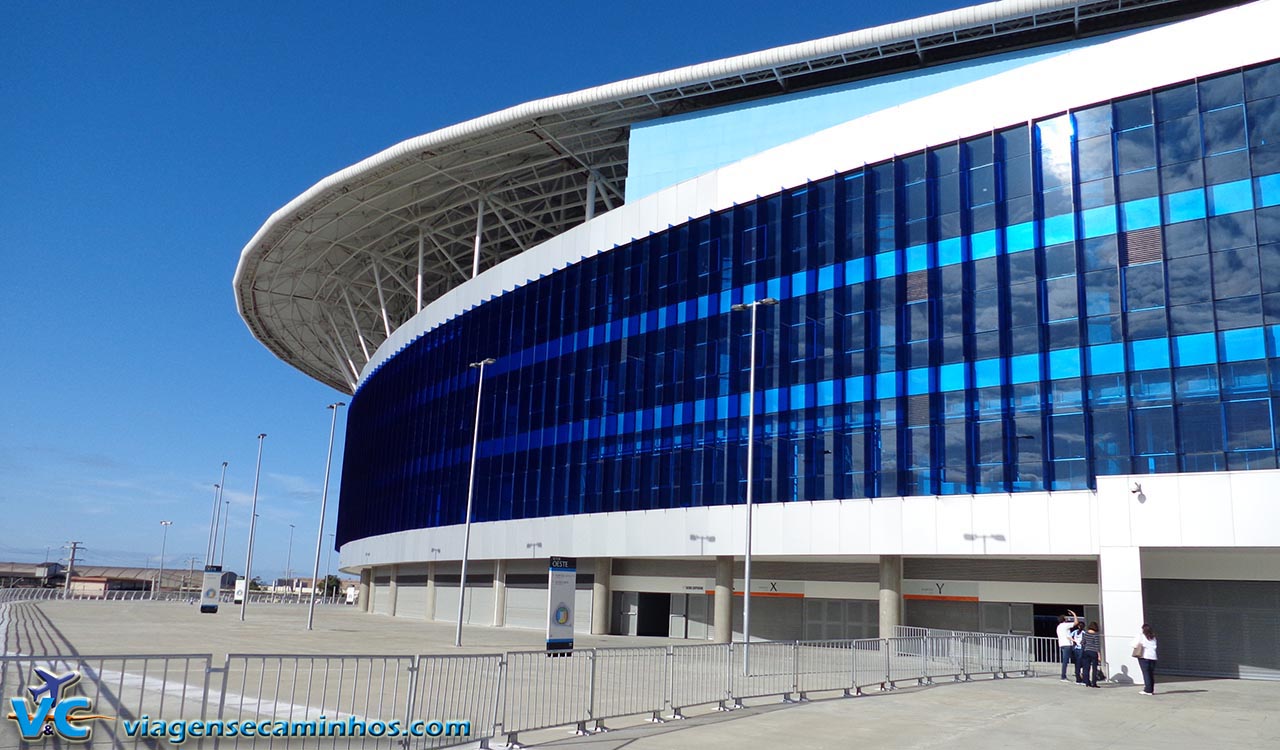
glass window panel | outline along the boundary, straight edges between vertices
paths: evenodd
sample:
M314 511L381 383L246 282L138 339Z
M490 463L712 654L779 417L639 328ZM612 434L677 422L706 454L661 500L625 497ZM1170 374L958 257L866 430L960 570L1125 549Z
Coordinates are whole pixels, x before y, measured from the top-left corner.
M1175 370L1175 388L1176 398L1179 403L1207 400L1217 401L1220 395L1218 371L1218 366L1211 364L1192 367L1180 367ZM1214 358L1211 352L1210 361Z
M1051 420L1053 458L1057 459L1068 458L1086 458L1086 443L1084 429L1084 418L1082 414L1054 415Z
M1089 181L1111 176L1113 168L1112 149L1112 140L1109 134L1101 136L1083 139L1078 144L1078 153L1080 177L1080 181ZM1199 156L1198 150L1191 158Z
M1091 405L1108 404L1123 404L1127 402L1126 379L1122 373L1123 367L1123 362L1118 362L1114 374L1102 375L1094 375L1089 377L1089 400Z
M1090 108L1078 110L1073 113L1075 120L1077 133L1080 138L1088 138L1100 135L1109 135L1112 127L1112 116L1111 109L1108 105L1104 104Z
M1243 77L1239 72L1199 81L1199 93L1201 111L1213 110L1243 101L1244 97L1243 86Z
M1159 262L1125 267L1126 310L1132 311L1162 307L1165 303L1163 265Z
M978 206L988 204L995 200L995 165L986 165L969 170L969 196L970 206Z
M1225 444L1223 432L1222 407L1218 402L1187 404L1178 407L1177 414L1180 428L1181 450L1185 453L1198 453L1222 451Z
M1166 257L1173 258L1207 253L1209 249L1205 220L1196 220L1166 226L1164 232L1164 248Z
M1247 213L1241 213L1222 216L1215 216L1208 220L1210 248L1215 251L1231 249L1256 244L1255 224L1252 216Z
M1026 126L1017 126L999 132L997 136L1002 153L1007 160L1009 157L1030 154L1030 132Z
M1118 312L1120 308L1120 296L1117 270L1104 270L1085 273L1086 310L1088 315L1092 316Z
M1265 97L1280 96L1280 63L1270 63L1244 71L1243 75L1246 98L1251 100Z
M1212 285L1215 299L1221 299L1260 293L1260 282L1258 273L1257 254L1252 248L1223 251L1212 255L1213 275Z
M1067 115L1038 122L1035 127L1040 146L1040 168L1042 185L1046 189L1072 184L1072 141L1074 134L1073 124Z
M1250 102L1247 106L1247 115L1249 134L1249 143L1251 147L1258 148L1269 146L1276 146L1280 141L1280 97L1273 97Z
M1151 101L1149 95L1143 94L1136 96L1116 101L1113 105L1115 122L1115 129L1119 131L1128 130L1151 124L1152 120Z
M1206 183L1211 185L1248 179L1250 175L1250 163L1249 154L1243 150L1233 152L1223 153L1206 157L1203 162Z
M1198 108L1196 88L1195 84L1187 84L1155 93L1155 107L1158 120L1169 120L1197 113Z
M1158 126L1160 162L1167 164L1198 159L1201 155L1201 143L1199 117L1193 115L1163 122Z
M1047 306L1047 318L1049 322L1073 319L1078 316L1078 304L1076 282L1076 276L1070 276L1062 278L1052 279L1045 282L1046 286Z
M1109 409L1092 412L1093 440L1095 456L1101 457L1110 456L1127 457L1129 453L1129 412L1124 409Z
M1170 307L1171 333L1176 335L1214 331L1214 313L1212 303L1199 303Z
M1265 393L1268 389L1268 368L1266 362L1262 360L1226 363L1221 366L1221 381L1223 392L1232 395L1257 394Z
M1105 344L1119 341L1123 338L1119 315L1102 315L1088 319L1087 330L1089 344Z
M1242 149L1245 145L1244 110L1243 105L1239 105L1204 113L1203 118L1205 155L1212 155Z
M1031 169L1031 163L1029 154L1009 158L1002 166L1002 172L1004 180L1004 197L1010 198L1030 195L1033 187Z
M1165 454L1174 452L1174 425L1172 407L1165 406L1133 409L1133 429L1134 449L1135 455Z
M1217 325L1220 330L1236 329L1260 326L1262 324L1261 301L1260 297L1255 295L1216 301L1214 305Z
M1204 186L1204 180L1202 164L1199 160L1174 164L1167 164L1160 169L1162 189L1166 194L1195 189Z
M953 144L932 149L928 152L932 161L934 175L947 175L959 171L959 149L957 145Z
M1011 283L1032 280L1036 278L1036 262L1035 255L1031 253L1020 253L1008 256L1008 264L1009 276Z
M1076 270L1076 257L1074 244L1066 243L1046 248L1044 252L1045 258L1045 278L1052 278L1074 274Z
M1089 271L1104 269L1113 269L1117 267L1118 261L1118 239L1114 236L1105 236L1085 240L1083 244L1083 260L1085 269Z
M1258 451L1240 451L1227 453L1227 469L1232 470L1242 470L1273 469L1277 467L1276 455L1269 449Z
M1260 209L1255 212L1255 216L1257 223L1257 237L1264 243L1274 243L1280 240L1280 206Z
M1227 449L1231 451L1273 448L1271 404L1267 398L1247 401L1232 401L1224 403L1225 418L1227 433Z
M993 143L991 135L984 135L964 142L965 151L968 158L968 162L971 166L980 165L984 165L993 163Z
M1141 338L1162 337L1166 335L1168 331L1166 316L1164 308L1154 308L1146 310L1131 312L1127 315L1128 334L1130 339Z
M1117 168L1120 173L1134 172L1155 168L1155 152L1154 128L1148 127L1116 133L1116 154Z
M1119 201L1124 202L1152 197L1158 195L1158 172L1152 168L1147 170L1120 175L1118 179L1119 187Z
M1204 281L1210 277L1210 263L1207 254L1182 258L1170 259L1166 265L1169 300L1171 305L1178 305L1211 301L1210 288Z

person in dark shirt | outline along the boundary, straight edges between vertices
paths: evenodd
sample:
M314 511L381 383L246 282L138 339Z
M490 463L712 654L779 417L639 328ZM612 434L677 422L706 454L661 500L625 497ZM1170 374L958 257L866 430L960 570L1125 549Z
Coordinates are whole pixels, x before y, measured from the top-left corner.
M1082 639L1082 670L1085 678L1085 682L1089 687L1098 688L1097 679L1100 661L1101 643L1101 636L1098 623L1095 621L1090 623Z

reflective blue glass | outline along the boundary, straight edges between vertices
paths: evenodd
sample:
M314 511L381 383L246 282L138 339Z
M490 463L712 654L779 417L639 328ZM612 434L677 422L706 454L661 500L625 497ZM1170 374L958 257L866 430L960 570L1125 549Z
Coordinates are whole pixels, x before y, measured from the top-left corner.
M477 452L474 520L485 521L590 512L740 503L744 493L750 315L731 306L774 296L782 305L759 309L756 373L758 488L763 502L891 495L1084 488L1103 474L1275 466L1280 388L1280 63L1190 82L905 156L724 210L574 263L467 310L422 335L367 377L352 400L343 470L338 543L379 533L461 523L467 487L478 372L467 364L487 357Z

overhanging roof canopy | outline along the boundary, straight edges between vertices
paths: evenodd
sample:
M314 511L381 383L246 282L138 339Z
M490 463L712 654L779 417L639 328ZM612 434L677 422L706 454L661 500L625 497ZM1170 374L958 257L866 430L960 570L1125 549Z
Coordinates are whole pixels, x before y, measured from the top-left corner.
M664 72L527 103L405 141L324 179L272 215L243 249L233 282L238 310L255 337L284 361L340 391L353 392L361 370L380 343L424 305L472 276L476 232L480 228L479 268L491 267L623 202L631 123L1007 50L1152 23L1234 4L1223 0L1110 0L1088 3L1059 0L1002 0L977 6Z

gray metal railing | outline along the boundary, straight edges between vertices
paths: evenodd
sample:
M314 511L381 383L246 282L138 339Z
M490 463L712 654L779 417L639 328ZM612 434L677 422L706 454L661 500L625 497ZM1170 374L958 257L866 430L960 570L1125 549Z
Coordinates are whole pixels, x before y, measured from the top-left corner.
M153 593L145 590L109 591L98 593L70 592L60 588L0 588L0 604L9 602L70 600L81 601L144 601L198 603L201 592L193 590L169 590ZM262 592L249 592L249 603L254 604L309 604L310 594ZM345 595L337 595L328 597L316 597L317 604L333 605L345 603ZM233 602L233 592L225 591L219 595L219 603L228 604Z
M94 701L94 711L117 720L97 722L89 747L164 746L164 741L127 736L123 720L154 719L355 724L438 722L437 726L469 727L468 734L392 738L368 733L244 740L231 736L203 742L215 748L283 744L293 747L381 747L393 741L409 749L479 743L482 748L498 737L518 747L520 734L563 726L588 734L621 717L641 717L657 721L683 718L692 707L712 706L727 710L751 701L772 698L798 702L818 693L853 695L945 681L1033 674L1039 645L1027 636L953 633L876 639L752 643L751 673L744 675L742 643L580 649L552 656L541 650L474 655L364 655L232 654L216 662L211 655L0 657L0 696L26 696L37 666L57 672L79 671L84 679L77 691ZM9 733L0 733L0 750L20 747Z

